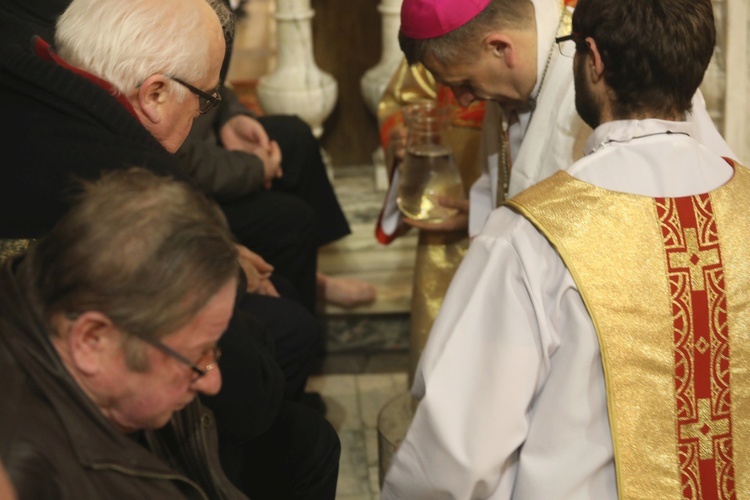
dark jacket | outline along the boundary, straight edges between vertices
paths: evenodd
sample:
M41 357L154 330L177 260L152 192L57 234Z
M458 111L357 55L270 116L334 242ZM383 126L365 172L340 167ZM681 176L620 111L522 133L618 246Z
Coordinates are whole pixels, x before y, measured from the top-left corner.
M67 209L67 197L72 193L71 182L74 178L95 179L104 171L135 166L145 167L161 175L168 175L191 183L177 161L125 107L101 86L53 62L43 60L34 53L30 39L23 44L18 40L0 45L0 99L3 111L0 115L0 150L2 154L2 181L0 185L0 238L35 238L47 233ZM7 27L0 17L0 32Z
M41 59L32 50L30 29L17 19L9 19L0 13L0 99L3 111L0 115L0 149L3 158L0 167L0 239L37 238L47 233L67 210L72 178L97 179L102 171L138 166L194 184L177 161L127 109L102 87L54 63ZM268 429L278 413L284 390L283 373L264 344L269 344L268 332L236 307L231 324L219 343L224 355L221 366L225 382L220 394L207 399L222 429L243 437L252 437Z
M3 404L0 408L0 454L20 498L98 499L103 498L137 498L141 499L204 498L231 499L245 497L225 479L218 461L215 430L210 412L196 401L174 416L168 425L157 432L143 432L139 440L121 433L102 415L67 372L49 340L48 325L34 305L17 260L6 263L0 271L0 391L3 395Z

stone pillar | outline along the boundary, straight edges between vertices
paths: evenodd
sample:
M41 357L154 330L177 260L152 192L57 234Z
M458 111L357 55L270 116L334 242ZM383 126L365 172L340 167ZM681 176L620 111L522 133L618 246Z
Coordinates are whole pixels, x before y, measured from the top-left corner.
M277 0L276 12L274 16L277 22L277 66L274 72L259 79L258 88L258 98L262 108L268 114L295 114L309 124L316 137L321 137L323 130L323 123L333 109L337 96L337 84L333 77L319 69L314 61L311 28L311 23L314 13L310 6L310 0Z
M379 102L387 85L397 68L403 56L398 45L398 33L400 25L400 12L402 0L382 0L378 7L382 20L382 52L380 60L377 65L368 70L363 76L360 82L362 94L367 105L371 112L376 115Z
M750 6L746 0L724 0L726 17L722 24L726 42L726 76L724 130L724 136L728 143L733 149L739 160L746 164L750 161L750 146L748 142L750 138L750 100L747 96L750 86L750 41L748 41L750 24Z
M382 20L382 54L379 62L365 73L360 81L362 95L368 108L373 115L377 116L378 105L387 86L398 67L403 56L398 44L398 33L400 25L400 11L403 0L382 0L378 7ZM374 166L374 179L376 191L386 192L388 185L388 178L383 151L381 147L377 147L373 153L372 158Z
M706 101L706 108L719 132L724 133L725 119L726 75L726 25L725 21L726 9L726 0L713 0L714 12L717 30L717 41L712 59L706 71L700 89Z

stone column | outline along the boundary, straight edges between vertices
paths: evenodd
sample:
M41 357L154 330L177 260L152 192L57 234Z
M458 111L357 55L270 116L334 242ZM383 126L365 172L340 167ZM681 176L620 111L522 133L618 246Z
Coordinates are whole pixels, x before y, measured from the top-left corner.
M750 24L750 6L746 0L724 0L726 16L724 26L726 41L726 87L724 129L724 136L728 143L733 149L739 160L747 164L750 160L750 146L748 142L750 138L750 100L747 96L750 86L750 41L748 40Z
M295 114L309 124L316 137L321 137L323 130L323 123L333 109L338 94L337 83L331 75L320 70L314 62L311 28L311 23L314 13L310 6L310 0L277 0L276 12L274 16L277 22L277 67L271 74L260 77L258 85L258 98L262 108L268 114Z
M706 71L700 89L706 101L706 108L719 132L724 133L725 119L726 75L726 25L725 21L726 5L726 0L713 0L714 12L717 30L717 41L712 59Z
M400 12L402 0L382 0L378 7L382 20L382 53L381 58L377 65L368 70L363 76L360 82L362 94L368 107L373 114L377 114L378 104L386 87L397 68L403 56L398 44L398 33L400 25Z
M365 102L369 110L376 116L378 105L387 85L397 68L403 56L398 44L398 33L400 25L400 11L403 0L381 0L378 9L382 18L382 51L381 58L377 65L368 70L360 80L361 91ZM381 147L377 147L372 156L374 167L374 179L376 190L384 192L388 186L388 179L383 151Z

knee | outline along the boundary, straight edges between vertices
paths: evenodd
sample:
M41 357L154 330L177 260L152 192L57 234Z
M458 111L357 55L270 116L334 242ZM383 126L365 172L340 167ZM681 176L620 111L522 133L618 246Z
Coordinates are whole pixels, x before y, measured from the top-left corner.
M307 140L311 140L317 144L317 141L313 135L311 127L297 115L289 115L287 118L287 126L290 133L301 138L305 138Z
M296 150L306 157L310 155L319 156L320 145L317 139L314 135L310 126L296 115L288 115L284 117L285 122L284 127L289 137L293 137Z
M279 208L274 215L274 223L278 236L287 239L293 239L299 241L313 241L318 222L316 213L313 207L302 199L291 196L285 196L283 204Z

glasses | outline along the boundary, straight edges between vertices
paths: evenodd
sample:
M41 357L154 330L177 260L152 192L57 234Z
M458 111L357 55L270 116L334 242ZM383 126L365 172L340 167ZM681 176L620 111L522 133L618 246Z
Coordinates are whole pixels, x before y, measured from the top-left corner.
M192 362L187 358L158 340L139 336L135 337L156 348L168 356L189 367L193 373L192 381L194 382L207 374L212 370L217 367L219 359L221 358L221 349L217 346L213 346L203 353L196 363ZM75 321L81 314L76 312L66 313L67 320Z
M198 97L199 103L198 113L204 114L217 106L222 100L220 93L219 95L218 87L209 94L180 79L173 77L168 77L172 80L185 87Z
M580 33L574 32L568 35L555 38L555 42L558 44L558 48L562 56L573 58L575 55L576 51L581 44L584 43L584 37L582 37ZM571 41L574 43L566 43Z
M193 373L192 381L194 382L205 376L216 367L221 356L221 352L218 346L214 346L204 353L199 360L195 363L176 351L164 344L160 341L143 337L137 337L156 348L172 358L189 367Z

